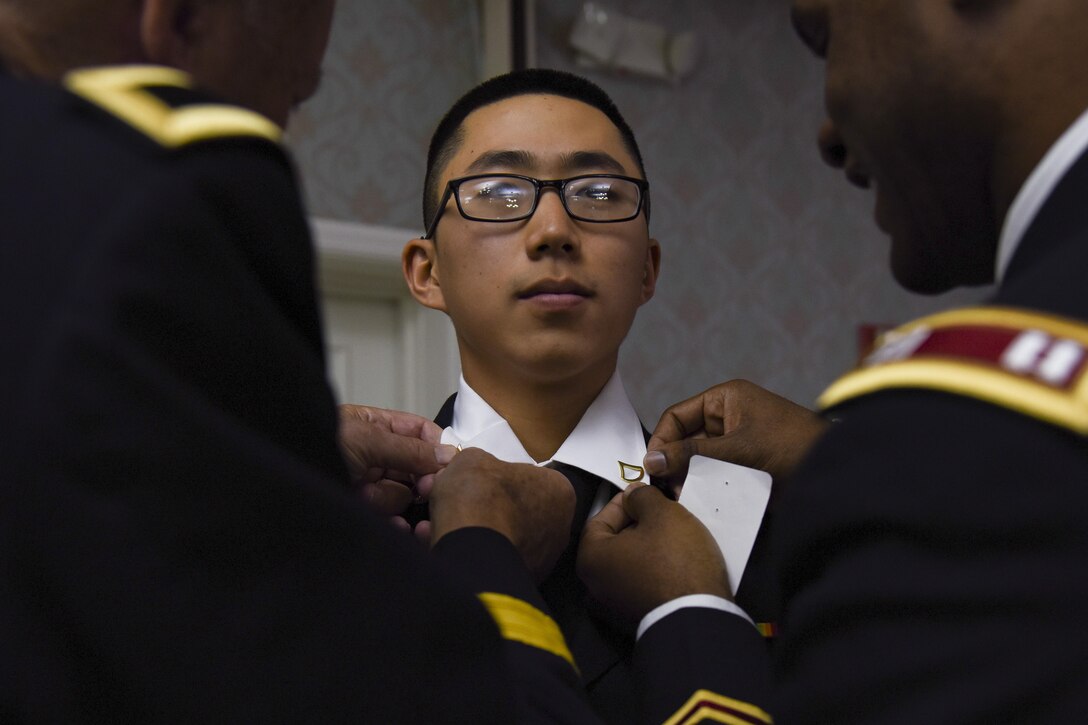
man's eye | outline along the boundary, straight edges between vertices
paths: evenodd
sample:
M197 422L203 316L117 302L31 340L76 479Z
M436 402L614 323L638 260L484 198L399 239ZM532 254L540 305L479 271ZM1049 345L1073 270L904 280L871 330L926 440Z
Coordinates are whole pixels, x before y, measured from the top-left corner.
M487 186L480 189L479 196L505 198L513 196L520 196L525 193L519 186L511 184L500 183Z
M500 180L482 183L469 189L463 189L462 204L479 211L485 208L496 211L499 207L509 210L517 210L531 205L532 191L519 184Z
M609 201L615 199L615 195L614 190L611 185L601 184L587 187L578 193L594 201Z

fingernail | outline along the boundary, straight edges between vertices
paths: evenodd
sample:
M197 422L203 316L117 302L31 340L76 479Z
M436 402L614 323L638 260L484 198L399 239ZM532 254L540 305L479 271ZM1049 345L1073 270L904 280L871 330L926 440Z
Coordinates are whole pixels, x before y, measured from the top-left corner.
M664 453L657 451L649 451L644 458L644 466L647 472L652 475L663 474L666 470L667 462Z
M447 445L439 445L435 447L435 454L436 460L439 464L444 465L450 463L458 451L455 446Z

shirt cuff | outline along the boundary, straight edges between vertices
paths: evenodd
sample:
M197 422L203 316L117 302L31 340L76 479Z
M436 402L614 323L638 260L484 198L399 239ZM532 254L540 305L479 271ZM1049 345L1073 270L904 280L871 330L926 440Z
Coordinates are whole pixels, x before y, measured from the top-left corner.
M683 608L699 607L716 609L739 616L755 626L753 622L746 612L733 602L718 596L706 594L695 594L679 597L657 607L644 616L639 625L636 635L636 640L642 636L651 626L665 617Z

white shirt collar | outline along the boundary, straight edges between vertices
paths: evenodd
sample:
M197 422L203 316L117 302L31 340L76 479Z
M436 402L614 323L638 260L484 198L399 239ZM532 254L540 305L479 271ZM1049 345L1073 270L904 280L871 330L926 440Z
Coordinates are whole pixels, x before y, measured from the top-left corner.
M1088 110L1086 110L1065 132L1049 150L1018 192L1005 218L999 240L996 259L995 281L1000 283L1025 233L1041 208L1060 180L1088 146Z
M561 462L578 467L622 487L621 462L639 468L647 450L642 425L626 394L618 370L612 376L551 460ZM469 386L462 375L459 383L452 423L443 433L443 442L468 447L479 447L505 461L534 463L505 420ZM637 476L638 471L627 469L627 480L647 480L645 475Z

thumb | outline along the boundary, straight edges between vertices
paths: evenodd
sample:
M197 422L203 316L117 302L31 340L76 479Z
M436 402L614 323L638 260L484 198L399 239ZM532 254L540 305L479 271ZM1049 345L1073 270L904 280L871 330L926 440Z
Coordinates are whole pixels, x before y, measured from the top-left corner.
M588 521L583 530L582 541L596 541L614 536L631 523L631 519L624 510L622 500L624 493L620 492L613 497L598 514Z
M647 453L644 458L644 467L647 473L652 476L667 479L681 478L686 474L691 456L703 454L702 446L706 444L707 439L701 438L688 438L670 442L655 437L650 439L647 446Z
M661 511L663 506L667 506L670 502L656 486L643 485L637 486L631 485L621 494L623 509L627 516L636 523L651 520Z

